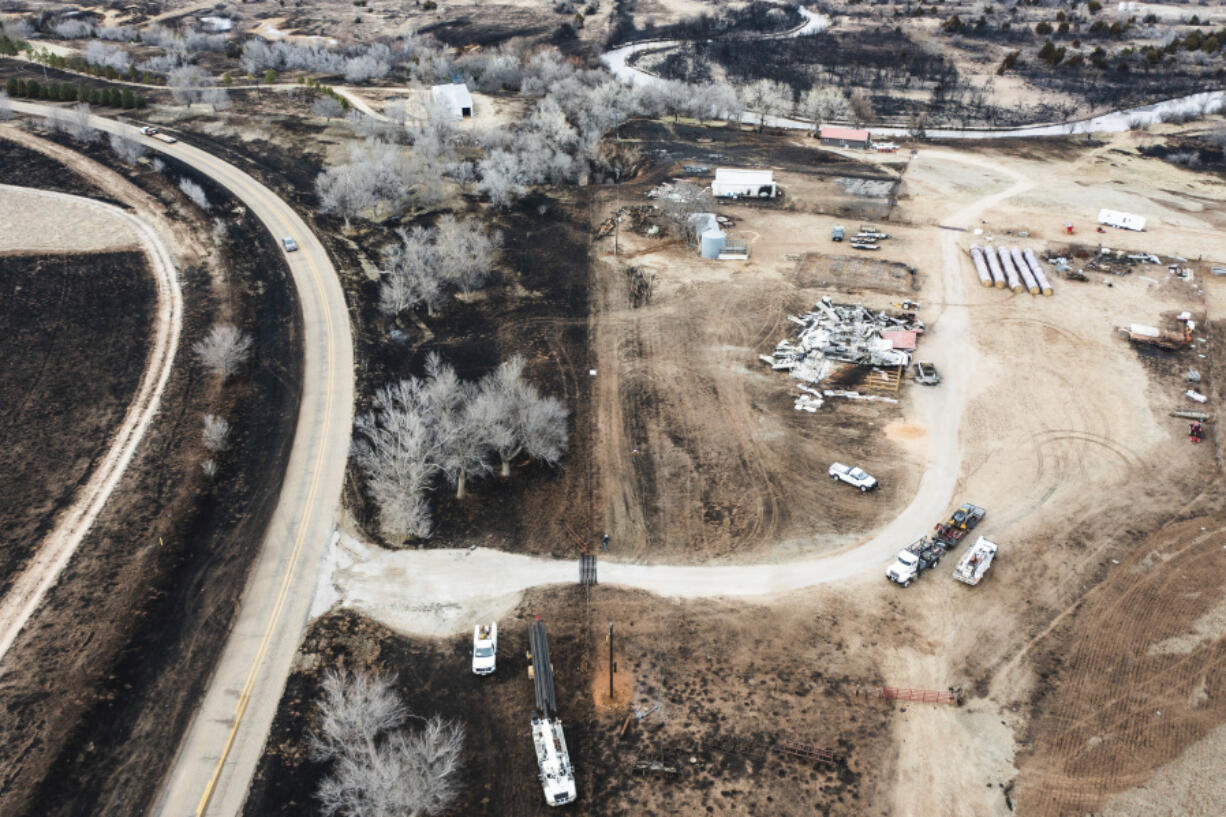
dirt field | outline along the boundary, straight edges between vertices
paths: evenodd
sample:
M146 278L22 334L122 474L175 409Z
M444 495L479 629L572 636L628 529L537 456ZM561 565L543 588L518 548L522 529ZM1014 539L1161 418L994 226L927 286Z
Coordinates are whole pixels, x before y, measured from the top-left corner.
M6 476L0 504L0 525L6 532L6 546L0 549L0 593L4 590L51 526L56 514L88 477L92 462L107 448L111 431L122 417L141 377L141 367L131 363L145 359L154 286L142 253L128 252L47 256L0 255L0 284L5 294L0 303L0 345L6 362L0 394L6 408L0 435L0 469Z
M750 262L702 262L677 242L623 230L616 261L607 237L593 247L592 324L599 487L595 510L612 514L610 559L652 561L779 561L821 546L822 525L849 539L877 528L906 502L923 470L948 459L958 465L955 501L969 499L990 509L982 532L1001 544L1002 553L984 586L967 590L938 572L905 592L881 580L875 563L843 587L826 586L767 607L722 605L702 622L713 631L806 604L838 611L837 633L849 658L879 683L963 691L964 707L901 706L888 717L889 749L874 760L874 786L861 813L985 815L1081 813L1148 802L1150 778L1174 790L1204 767L1172 756L1202 757L1221 741L1213 678L1220 638L1213 532L1220 528L1217 431L1198 447L1186 442L1186 422L1167 413L1195 405L1183 396L1187 368L1198 367L1212 406L1219 398L1214 353L1222 340L1215 321L1220 284L1207 270L1221 259L1219 208L1208 202L1221 181L1143 157L1137 150L1155 137L1119 136L1107 142L920 148L903 170L888 241L872 261L847 261L828 241L836 217L776 207L720 205L753 247ZM850 406L832 403L813 416L792 411L788 378L756 367L756 354L773 346L781 316L812 301L815 288L882 307L904 295L889 272L891 262L913 265L938 367L968 377L963 403L946 407L962 414L955 452L932 452L921 399L943 394L906 387L898 405ZM1044 255L1068 250L1064 221L1073 221L1079 243L1186 258L1191 280L1173 277L1163 264L1136 266L1124 277L1091 271L1084 283L1054 275L1052 298L979 287L966 250L972 242L1018 244ZM842 441L873 468L896 469L900 495L871 497L882 506L858 518L834 503L864 499L857 494L821 496L826 479L803 480L831 440ZM790 541L781 514L771 527L751 516L705 517L701 500L709 494L749 497L760 483L785 486L808 519L790 519L805 541ZM1174 328L1173 316L1186 309L1198 323L1191 348L1174 353L1137 348L1115 330L1134 321ZM1099 206L1130 208L1151 218L1147 233L1093 232ZM641 185L601 192L595 212L609 212L670 174L655 167ZM623 264L647 269L656 276L650 300L634 308ZM637 789L628 811L686 809ZM605 764L592 771L594 792L621 786ZM956 308L969 316L969 330L951 338L947 328ZM796 176L788 193L814 196ZM1218 809L1189 799L1205 815Z
M533 699L524 656L527 623L539 615L547 624L567 740L580 778L577 813L596 815L682 813L862 814L874 791L874 771L886 752L891 704L856 693L881 683L873 664L850 658L835 628L849 624L837 599L818 604L801 598L789 611L712 604L663 604L652 596L596 587L587 614L581 589L534 593L525 598L512 619L502 621L498 672L490 678L477 678L468 671L468 638L424 642L401 638L365 620L344 614L319 620L308 635L279 716L245 813L251 817L299 813L312 807L310 795L324 770L306 760L304 739L313 725L318 679L325 668L339 666L396 672L412 711L460 717L469 727L465 793L453 811L467 815L545 815L526 725ZM809 763L764 749L763 742L798 741L833 750L838 762L831 766ZM610 705L607 683L607 625L615 622L615 696ZM635 760L659 758L678 769L676 776L635 773ZM630 708L650 713L618 736ZM887 612L875 623L896 628L901 624Z

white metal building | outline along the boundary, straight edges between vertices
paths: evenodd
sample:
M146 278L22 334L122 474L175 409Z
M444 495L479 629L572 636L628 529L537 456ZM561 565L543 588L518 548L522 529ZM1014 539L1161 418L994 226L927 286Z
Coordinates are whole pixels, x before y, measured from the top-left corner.
M773 171L729 168L717 168L712 186L712 193L715 197L734 198L775 198L778 194L778 188L773 179Z
M453 119L459 120L472 117L474 108L471 95L466 85L462 84L447 84L433 86L431 90L433 102L449 110Z

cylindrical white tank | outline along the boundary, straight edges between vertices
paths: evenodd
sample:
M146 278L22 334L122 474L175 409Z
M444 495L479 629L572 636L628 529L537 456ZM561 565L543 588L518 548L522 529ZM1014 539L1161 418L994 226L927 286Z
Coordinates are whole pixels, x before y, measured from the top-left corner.
M992 285L992 278L984 259L982 251L978 245L972 244L970 247L970 252L980 280L982 285L987 287Z
M707 259L717 259L724 248L726 241L726 235L721 229L711 228L702 233L700 240L700 253L702 258Z
M1001 266L995 250L990 244L985 247L985 254L996 288L1002 288L1006 286L1006 276Z
M1030 248L1026 248L1023 253L1024 257L1031 269L1037 281L1042 294L1049 296L1053 294L1053 289L1034 251Z
M1039 294L1039 287L1021 251L1018 247L1014 246L1010 250L1011 255L1027 289L1032 295Z
M1023 284L1017 271L1014 266L1013 261L1007 248L998 246L997 251L1002 266L1005 272L1009 288L1014 292L1021 292L1023 288Z

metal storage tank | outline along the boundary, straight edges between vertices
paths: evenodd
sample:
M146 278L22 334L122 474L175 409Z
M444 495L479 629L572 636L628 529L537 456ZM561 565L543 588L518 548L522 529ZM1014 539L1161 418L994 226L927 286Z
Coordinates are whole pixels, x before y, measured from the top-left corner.
M714 228L709 229L702 233L700 241L700 253L702 258L715 260L718 259L720 254L724 248L726 241L726 234L721 230Z

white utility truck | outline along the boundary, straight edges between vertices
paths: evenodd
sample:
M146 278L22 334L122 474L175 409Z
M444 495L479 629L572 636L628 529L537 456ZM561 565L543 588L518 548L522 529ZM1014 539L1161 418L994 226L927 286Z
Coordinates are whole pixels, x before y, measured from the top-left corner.
M998 546L984 537L980 536L973 546L967 551L953 572L954 578L969 585L977 585L988 571L998 551Z
M481 675L493 674L496 667L497 639L497 622L492 622L487 625L478 625L474 627L472 661L472 670L474 674Z

